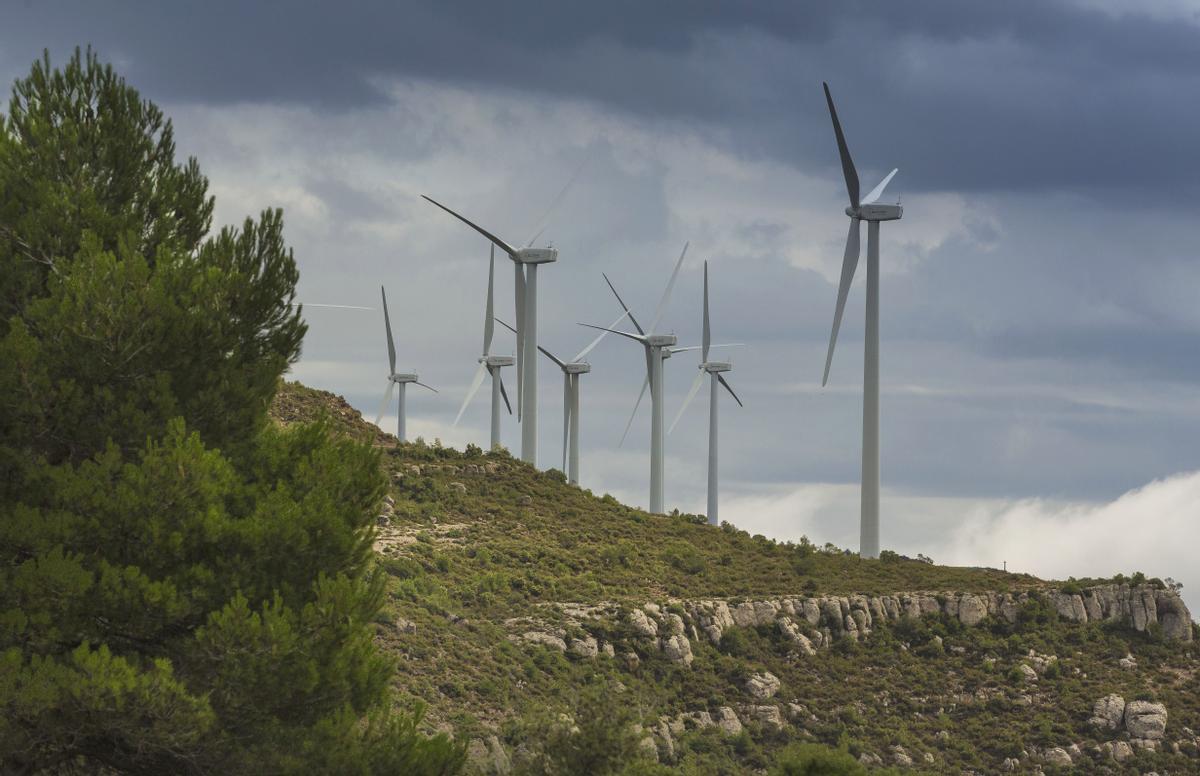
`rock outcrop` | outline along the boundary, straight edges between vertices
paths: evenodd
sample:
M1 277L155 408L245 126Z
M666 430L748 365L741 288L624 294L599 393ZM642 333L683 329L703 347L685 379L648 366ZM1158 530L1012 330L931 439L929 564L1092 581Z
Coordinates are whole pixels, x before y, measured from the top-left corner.
M1167 710L1163 704L1146 701L1131 701L1125 705L1124 719L1125 727L1131 738L1157 741L1163 738L1167 723Z

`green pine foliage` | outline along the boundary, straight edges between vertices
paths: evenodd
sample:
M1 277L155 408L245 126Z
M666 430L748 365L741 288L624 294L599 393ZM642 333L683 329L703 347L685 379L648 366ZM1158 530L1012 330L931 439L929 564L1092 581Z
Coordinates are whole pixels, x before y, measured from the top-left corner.
M0 771L10 774L77 770L128 773L453 773L463 761L461 746L422 733L420 710L393 710L390 689L394 663L373 642L388 579L373 562L374 516L385 485L377 452L316 422L279 428L266 415L283 371L297 358L305 326L292 302L298 274L277 210L209 235L213 202L195 159L176 163L170 121L90 52L77 52L61 71L44 58L15 87L0 136Z

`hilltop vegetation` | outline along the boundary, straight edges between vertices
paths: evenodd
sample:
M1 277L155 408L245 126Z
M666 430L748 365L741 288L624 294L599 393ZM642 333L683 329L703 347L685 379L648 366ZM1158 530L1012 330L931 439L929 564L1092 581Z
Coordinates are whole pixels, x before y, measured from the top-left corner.
M608 737L615 726L637 731L624 745L638 768L707 774L783 768L791 745L804 740L842 751L869 764L913 761L912 768L938 773L997 772L1007 760L1052 771L1041 753L1062 746L1075 761L1118 772L1196 769L1194 730L1200 722L1200 682L1190 643L1166 640L1158 623L1139 632L1124 621L1068 623L1045 594L1053 587L1069 598L1100 580L1055 583L989 569L951 568L892 556L876 562L810 543L779 543L729 527L713 528L694 515L654 516L565 484L560 471L536 471L502 452L486 454L473 446L462 452L419 441L402 445L363 420L338 397L290 383L278 395L274 412L285 423L325 416L343 433L378 446L390 487L380 520L377 563L390 575L388 617L379 620L377 641L401 659L397 693L429 705L429 722L473 741L473 769L553 772L590 739L603 751L625 751ZM664 642L675 616L688 628L698 625L696 603L717 598L730 603L895 593L905 591L972 593L1028 593L1013 620L988 615L971 628L946 613L874 623L868 636L834 639L807 655L775 622L727 629L717 642L686 631L690 663ZM1158 752L1139 748L1120 763L1088 749L1127 735L1088 725L1094 701L1110 693L1165 703L1171 718ZM774 694L756 698L753 678L767 673L779 681ZM657 643L638 631L644 618L655 622L662 637ZM582 733L564 734L563 713ZM1130 671L1118 663L1129 654L1138 666ZM1137 578L1148 591L1163 585Z

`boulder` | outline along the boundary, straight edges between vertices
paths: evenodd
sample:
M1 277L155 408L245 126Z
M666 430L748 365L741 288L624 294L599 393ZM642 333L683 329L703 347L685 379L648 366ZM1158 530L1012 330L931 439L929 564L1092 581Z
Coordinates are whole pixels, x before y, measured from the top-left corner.
M728 734L735 735L742 733L743 726L731 707L720 707L717 712L715 723Z
M1035 670L1030 666L1028 664L1022 663L1017 668L1021 676L1021 680L1025 682L1035 682L1038 680L1038 676Z
M664 628L665 627L667 635L684 635L684 624L683 620L679 615L672 613L668 613L665 616Z
M1132 757L1134 753L1130 744L1125 741L1114 741L1112 744L1112 758L1118 762L1121 762Z
M1124 718L1126 728L1131 738L1157 740L1163 737L1167 723L1167 710L1163 704L1144 701L1132 701L1126 704Z
M784 722L779 707L775 705L752 705L743 707L744 713L752 720L762 724L778 728L783 728Z
M1069 753L1063 747L1053 747L1046 750L1042 753L1042 759L1046 764L1062 767L1070 767L1073 762Z
M1125 670L1135 670L1137 667L1137 660L1131 655L1127 655L1118 661L1118 666Z
M417 629L416 623L403 617L398 617L396 621L396 627L399 632L408 634L415 633Z
M1093 707L1092 716L1089 720L1089 724L1104 730L1117 730L1123 722L1125 713L1126 703L1122 696L1115 694L1110 694L1096 701Z
M892 760L896 766L909 767L914 763L911 757L902 746L893 746L891 749Z
M780 680L769 671L750 675L745 681L744 686L747 693L757 699L764 700L773 697L778 691L780 687Z
M467 491L465 484L458 482L452 482L448 484L451 490L464 495Z
M664 639L663 638L661 647L664 655L673 662L689 665L693 662L694 657L689 642L686 637L677 634Z

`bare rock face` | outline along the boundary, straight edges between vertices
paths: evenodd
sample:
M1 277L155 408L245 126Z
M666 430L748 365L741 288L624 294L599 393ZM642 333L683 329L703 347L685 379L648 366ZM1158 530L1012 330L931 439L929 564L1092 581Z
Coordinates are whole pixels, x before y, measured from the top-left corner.
M1162 738L1165 732L1167 721L1167 710L1163 704L1144 701L1132 701L1126 704L1124 718L1126 728L1131 738L1138 739L1158 740Z
M761 672L763 673L754 674L747 678L744 685L748 694L757 699L764 700L771 698L777 693L780 687L780 680L770 672Z
M1193 636L1190 613L1182 600L1177 594L1167 591L1155 591L1156 612L1158 621L1166 638L1188 642L1192 641Z
M1036 682L1038 678L1037 672L1031 667L1028 664L1022 663L1017 668L1021 675L1022 682Z
M721 707L718 710L715 720L716 724L726 732L732 735L736 735L742 732L742 724L731 707Z
M634 630L639 635L648 638L656 638L658 634L658 627L656 622L649 618L645 612L638 609L634 609L629 612L629 618Z
M1093 707L1092 717L1088 720L1090 725L1106 730L1117 730L1123 722L1125 713L1126 703L1122 696L1115 694L1110 694L1096 701Z
M599 652L599 648L597 640L591 636L587 636L582 639L572 639L569 644L569 652L573 655L582 658L596 658Z
M535 631L530 631L522 634L521 638L528 643L541 644L557 650L561 652L565 652L567 648L565 641L561 638L550 633Z
M957 615L959 620L966 626L974 626L984 619L988 613L987 606L984 600L977 596L968 594L960 597Z

